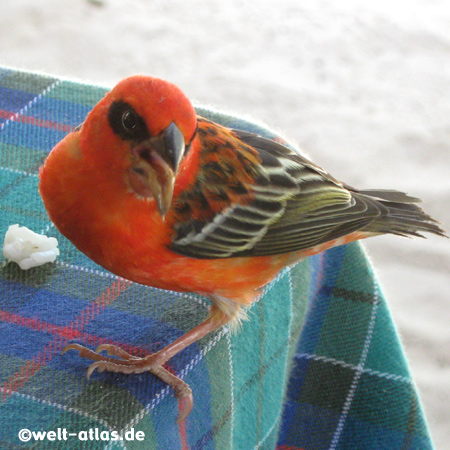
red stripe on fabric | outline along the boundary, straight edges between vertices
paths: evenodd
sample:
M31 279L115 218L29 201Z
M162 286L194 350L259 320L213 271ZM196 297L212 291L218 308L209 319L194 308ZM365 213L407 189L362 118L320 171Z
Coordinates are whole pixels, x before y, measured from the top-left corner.
M0 118L1 118L39 127L57 130L57 131L70 132L76 128L74 126L51 121L37 118L36 117L23 115L0 109Z
M31 320L15 314L9 313L4 311L0 311L0 321L28 328L33 330L40 331L59 336L61 338L65 341L68 341L76 339L83 341L88 341L97 346L106 343L116 345L120 345L124 350L136 356L144 356L151 353L149 351L143 348L124 343L116 342L90 334L84 333L77 329L77 326L72 325L63 327L35 319ZM44 347L44 353L46 350Z
M180 438L181 446L181 450L190 450L190 448L188 444L187 439L186 420L178 424ZM182 407L179 402L179 413L183 412L182 411Z
M284 445L280 446L278 446L277 445L276 450L304 450L306 449L302 448L291 446Z
M44 366L52 359L54 354L61 352L69 340L74 336L88 342L94 341L97 345L104 343L112 343L107 340L80 332L101 310L96 308L102 299L102 309L112 302L131 285L130 281L122 279L116 281L109 287L94 301L89 304L81 313L82 320L78 318L65 327L58 326L41 321L39 319L25 318L21 316L3 311L0 312L0 319L6 322L26 327L34 330L47 332L54 335L53 340L48 343L38 355L34 355L30 363L29 359L24 366L20 367L16 373L3 383L3 394L1 400L5 401L12 393L17 391L26 383ZM131 353L132 349L123 348ZM143 349L135 349L142 353Z

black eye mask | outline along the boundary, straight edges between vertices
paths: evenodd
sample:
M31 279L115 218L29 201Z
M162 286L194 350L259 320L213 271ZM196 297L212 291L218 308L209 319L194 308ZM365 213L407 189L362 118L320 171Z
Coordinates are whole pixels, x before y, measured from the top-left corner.
M139 116L132 106L123 101L117 101L112 103L108 112L108 119L111 127L115 134L125 140L131 140L137 142L141 142L151 137L144 120Z

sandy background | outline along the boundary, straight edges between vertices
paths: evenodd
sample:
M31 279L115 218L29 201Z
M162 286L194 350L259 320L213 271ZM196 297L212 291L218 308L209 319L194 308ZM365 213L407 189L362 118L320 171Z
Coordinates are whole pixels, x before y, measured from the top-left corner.
M90 0L65 2L60 0L4 0L0 7L0 65L40 71L108 86L133 73L143 72L171 80L177 84L195 101L263 121L298 143L313 159L339 178L359 187L400 189L422 198L428 212L438 217L450 231L450 5L446 0L317 1L287 0L269 1L157 0ZM437 449L449 449L450 434L450 241L433 237L427 240L412 240L382 236L366 244L390 304L409 358L414 377L419 387Z

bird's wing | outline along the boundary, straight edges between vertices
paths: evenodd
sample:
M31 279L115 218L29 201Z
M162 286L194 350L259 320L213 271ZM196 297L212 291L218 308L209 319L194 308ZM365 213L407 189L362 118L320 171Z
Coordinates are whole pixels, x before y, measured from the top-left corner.
M225 258L239 256L264 256L299 251L336 239L364 227L382 213L378 204L350 190L319 167L283 145L251 133L235 130L231 131L200 119L198 128L201 145L201 164L195 185L177 198L174 208L176 218L173 237L170 249L183 255L198 258Z

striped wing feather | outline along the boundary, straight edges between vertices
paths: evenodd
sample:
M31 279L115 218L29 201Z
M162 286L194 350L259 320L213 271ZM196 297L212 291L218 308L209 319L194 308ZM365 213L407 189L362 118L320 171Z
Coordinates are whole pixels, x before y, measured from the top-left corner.
M203 163L196 184L191 191L180 196L175 207L179 211L191 211L190 214L180 214L174 228L174 236L170 249L178 253L195 258L225 258L239 256L263 256L302 251L363 229L375 233L418 234L417 231L430 231L442 235L442 230L414 204L418 200L396 191L358 191L338 181L315 164L286 147L271 140L246 132L235 130L220 129L219 137L214 140L208 139L204 141L201 159ZM210 159L214 154L221 155L214 160L214 169L218 172L212 180L209 176L212 168ZM200 121L198 126L202 129L212 126L208 121ZM386 224L381 218L391 217L393 213L397 217ZM223 176L223 166L232 174L231 178ZM203 213L194 217L200 203L204 209ZM234 154L223 150L228 147L231 139ZM221 207L217 208L216 196L222 197ZM243 180L238 174L246 174ZM395 226L404 222L408 225Z

